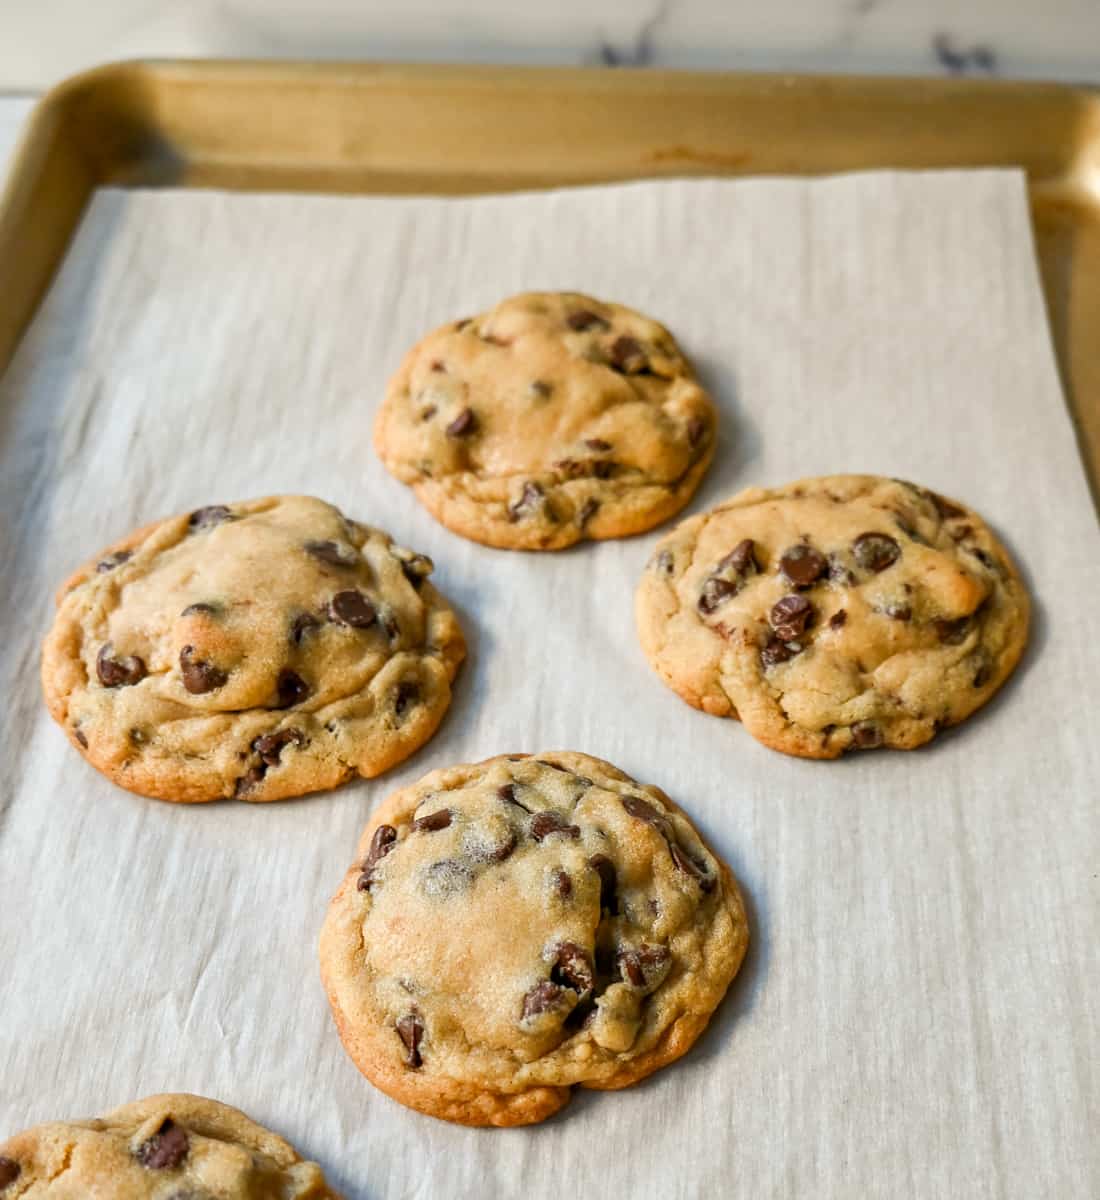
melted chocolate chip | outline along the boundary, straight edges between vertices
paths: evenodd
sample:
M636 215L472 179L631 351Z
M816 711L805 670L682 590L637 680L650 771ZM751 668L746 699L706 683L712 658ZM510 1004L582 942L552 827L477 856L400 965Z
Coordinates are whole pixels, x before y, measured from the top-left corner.
M992 673L991 669L988 663L983 661L978 667L973 678L973 688L979 689L985 686L991 677Z
M454 438L460 438L468 435L475 431L477 423L476 417L470 408L466 406L446 427L446 436Z
M377 611L374 605L358 590L352 589L335 593L329 604L329 615L333 622L356 628L368 628L377 621Z
M189 530L194 531L206 529L222 524L233 519L233 515L228 507L221 505L213 505L200 508L191 513L188 522Z
M508 515L510 520L514 522L529 514L539 507L544 502L544 492L540 485L532 481L524 482L521 496L508 506Z
M569 898L572 894L572 882L568 874L560 868L555 868L551 876L551 883L554 890L558 897L564 900Z
M707 422L699 416L695 416L689 419L686 428L689 446L693 449L697 447L702 440L707 430Z
M738 592L739 582L716 577L709 577L703 584L697 604L699 611L704 614L709 614Z
M622 806L630 815L652 826L665 836L669 836L670 828L667 818L645 799L637 796L628 795L621 798Z
M777 637L784 642L796 640L804 633L814 614L813 606L804 596L793 593L781 598L771 609L769 619Z
M315 559L332 566L343 568L355 567L360 560L359 554L350 547L341 545L331 540L311 540L304 543L303 549Z
M321 622L310 613L300 613L293 618L290 629L290 639L293 644L300 645L305 635L312 630L320 627Z
M179 658L182 680L187 691L192 694L204 694L224 686L228 678L228 674L211 663L194 657L194 647L186 644L181 650Z
M209 616L217 615L219 609L217 605L206 602L196 602L185 607L182 611L180 615L184 617L200 615Z
M794 585L801 588L809 587L818 581L827 569L827 562L824 556L811 546L805 543L799 543L789 548L781 555L779 565L781 573Z
M407 1051L405 1061L407 1066L413 1069L419 1068L422 1064L422 1057L419 1050L424 1032L424 1026L418 1014L410 1013L397 1021L396 1030Z
M539 399L546 399L552 394L553 386L548 382L541 380L533 380L529 386L530 393Z
M187 1132L170 1118L165 1118L157 1132L138 1147L135 1155L139 1163L146 1168L156 1170L165 1170L177 1168L187 1156L189 1149L189 1138Z
M578 526L583 528L593 517L600 506L599 502L593 498L588 498L581 506L577 513L576 519Z
M96 568L96 573L105 573L110 571L129 560L132 556L133 552L130 550L120 550L107 555L104 559L98 562Z
M20 1164L10 1157L4 1156L0 1156L0 1190L2 1190L15 1181L21 1175L21 1168Z
M573 839L579 838L580 830L578 826L570 824L558 813L552 810L547 810L535 814L530 825L530 835L540 842L549 836L559 833Z
M523 998L522 1017L526 1019L532 1017L561 1008L565 989L558 985L547 980L539 983L530 989Z
M441 809L413 821L412 826L413 831L422 832L431 832L443 830L452 824L452 812L448 809Z
M798 641L785 642L772 634L761 650L760 655L765 670L786 662L802 652L803 646Z
M139 656L125 656L118 658L113 657L113 644L108 642L101 647L96 660L96 670L98 679L103 686L111 688L123 686L131 686L140 682L147 674L145 663Z
M446 373L446 368L444 362L441 360L437 359L430 362L430 371L434 373Z
M583 996L592 990L595 980L595 973L591 958L587 951L575 943L567 941L558 945L556 961L551 973L551 981L561 986L568 986Z
M582 309L573 311L567 315L566 322L570 329L577 331L584 331L592 328L601 329L609 329L609 323L606 319L591 311Z
M588 865L597 872L600 878L600 903L601 911L606 910L612 915L618 915L617 888L617 874L614 865L608 857L600 853L591 857L588 861Z
M829 618L829 623L830 628L837 629L843 627L847 620L848 615L846 609L840 609Z
M959 645L965 640L970 631L972 622L971 617L967 616L953 620L939 620L935 622L935 628L940 641L947 645Z
M234 797L241 798L256 788L264 778L267 770L266 764L262 763L251 768L242 776L237 779L234 788Z
M287 746L292 744L300 748L306 744L306 738L300 730L292 728L282 730L262 735L253 740L251 744L252 750L258 754L265 765L271 767L279 763L282 750Z
M74 737L82 747L86 749L88 746L88 740L85 734L79 729L74 729Z
M376 865L394 848L397 835L395 827L387 824L381 824L374 830L367 854L361 865L361 873L357 881L357 890L362 891L369 890L373 883Z
M394 711L396 716L402 716L410 706L418 702L420 695L420 688L418 683L414 681L400 681L397 686L394 699Z
M645 988L658 973L669 963L671 956L667 947L643 943L638 947L620 949L617 957L620 971L624 981L637 988Z
M852 727L853 744L860 749L871 749L879 747L883 744L883 735L881 729L876 725L870 722L860 722Z
M669 848L673 862L677 869L693 878L697 881L704 892L709 892L715 887L716 879L705 868L693 859L676 843L672 841Z
M503 841L485 853L485 857L492 862L501 862L507 860L517 847L517 838L514 832L509 831Z
M584 444L587 448L595 452L606 452L612 449L611 443L599 438L585 439Z
M979 547L968 547L969 552L976 558L986 567L991 570L997 570L997 564L993 556L983 549Z
M412 585L414 589L419 590L425 580L433 571L434 565L431 559L425 555L413 553L406 554L400 553L397 556L401 562L401 569L407 581Z
M609 358L612 368L622 373L634 374L642 372L648 367L648 360L642 345L634 338L628 335L621 335L612 344L609 351Z
M295 672L287 667L279 672L276 683L278 699L277 707L284 708L290 707L299 703L309 695L310 689L304 680Z
M932 502L941 518L947 520L965 516L967 512L962 507L935 492L929 491L927 496Z
M852 547L854 557L858 565L875 573L879 573L893 564L898 558L901 552L898 542L891 536L875 532L860 534L854 541Z

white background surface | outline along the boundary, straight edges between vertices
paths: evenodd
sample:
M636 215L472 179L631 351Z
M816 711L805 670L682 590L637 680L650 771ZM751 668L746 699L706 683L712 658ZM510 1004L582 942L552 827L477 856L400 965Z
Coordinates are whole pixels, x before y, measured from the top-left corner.
M1076 1198L1098 1195L1096 778L1100 648L1088 618L1100 585L1100 541L1056 378L1037 283L1022 179L1008 172L804 182L695 182L475 201L233 197L199 193L102 193L1 392L0 498L6 522L2 660L5 811L0 818L0 1131L63 1114L89 1114L155 1090L189 1089L234 1102L320 1160L350 1198L631 1196ZM734 723L702 716L661 686L639 652L631 620L632 589L658 534L540 557L487 550L446 533L379 466L368 444L374 408L405 347L428 328L526 287L575 287L635 305L672 325L721 407L721 444L694 510L749 484L854 468L910 477L972 503L995 523L1025 568L1038 600L1033 646L1016 676L989 709L922 752L866 754L830 765L768 752ZM751 905L753 946L742 974L699 1046L683 1061L624 1094L581 1094L561 1116L532 1131L467 1131L412 1114L372 1090L342 1053L317 977L315 938L372 803L435 766L513 749L586 749L671 792L740 875ZM471 645L451 713L433 742L385 779L293 803L180 807L133 798L99 777L67 744L41 708L34 671L53 587L79 560L138 523L203 504L287 489L317 492L435 558L438 584L457 606Z

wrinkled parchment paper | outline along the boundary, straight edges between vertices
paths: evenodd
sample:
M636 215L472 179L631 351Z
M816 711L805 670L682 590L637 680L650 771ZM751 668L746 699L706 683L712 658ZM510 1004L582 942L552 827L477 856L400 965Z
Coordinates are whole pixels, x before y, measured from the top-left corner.
M1100 542L1048 341L1021 175L993 172L862 175L823 181L670 182L466 201L104 192L96 198L61 274L0 390L2 428L4 803L0 827L0 1133L51 1117L89 1115L156 1090L192 1090L236 1104L319 1160L351 1200L445 1197L1083 1197L1100 1194L1097 982ZM656 680L635 642L631 594L657 534L545 556L489 551L446 533L376 461L370 426L388 375L421 333L526 288L575 288L636 306L670 325L699 366L722 411L720 450L692 512L748 485L853 469L911 478L973 504L994 523L1022 564L1038 601L1032 647L1014 680L985 712L926 750L805 763L761 748L736 724L692 711ZM501 1132L453 1128L400 1108L363 1081L341 1049L318 979L315 943L324 912L373 803L434 767L503 751L582 748L670 791L735 869L751 902L752 948L741 976L695 1051L643 1085L619 1094L584 1093L543 1128ZM81 559L137 524L204 504L296 489L318 494L436 559L438 584L459 610L472 648L440 735L388 777L296 802L178 807L125 794L83 763L46 716L37 691L37 645L50 620L52 589Z

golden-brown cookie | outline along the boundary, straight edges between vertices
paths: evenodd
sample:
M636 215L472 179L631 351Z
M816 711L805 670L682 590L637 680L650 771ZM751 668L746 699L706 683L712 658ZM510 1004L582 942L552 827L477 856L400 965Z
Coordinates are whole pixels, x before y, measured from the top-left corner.
M427 336L409 352L388 388L375 428L375 446L387 469L412 488L431 513L450 530L479 542L508 549L560 550L584 538L614 538L645 531L679 511L694 492L714 453L716 410L670 333L661 325L629 309L573 293L532 293L512 297L476 318L450 323Z
M251 801L273 800L335 786L355 775L374 776L408 756L433 734L450 702L450 685L465 651L456 617L428 580L431 560L395 545L386 534L345 518L336 508L312 497L284 496L211 506L145 527L103 553L72 576L58 596L59 609L43 648L42 681L49 710L85 758L120 785L142 794L172 801L197 802L232 796Z
M288 1143L229 1106L196 1095L158 1095L121 1107L99 1119L47 1123L24 1131L0 1146L0 1200L240 1200L278 1197L282 1200L339 1200L316 1163L304 1161Z
M702 1032L742 962L749 938L743 904L731 872L703 843L686 817L660 790L637 783L606 762L576 752L515 755L439 770L393 795L375 812L363 836L358 857L331 903L319 945L322 974L343 1043L359 1069L388 1095L426 1114L469 1125L518 1125L541 1121L567 1103L574 1085L608 1090L630 1085L685 1053Z
M775 489L751 488L709 512L684 521L658 544L636 592L636 619L643 650L664 681L689 703L713 715L738 717L754 737L772 748L805 757L833 758L850 749L913 748L930 740L939 729L960 722L991 698L1019 661L1028 636L1029 598L1010 557L980 517L961 504L904 481L868 476L836 476L803 480Z

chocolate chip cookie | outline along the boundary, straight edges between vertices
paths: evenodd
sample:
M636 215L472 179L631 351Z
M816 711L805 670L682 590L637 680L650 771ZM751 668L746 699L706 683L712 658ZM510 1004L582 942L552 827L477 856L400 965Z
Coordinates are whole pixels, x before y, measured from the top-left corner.
M905 481L868 476L837 476L804 480L774 489L751 488L709 512L684 521L658 544L636 593L636 619L643 650L664 681L691 705L715 715L739 718L754 737L772 748L804 757L833 758L851 749L913 748L930 740L939 729L959 723L991 698L1015 667L1027 641L1030 599L1008 553L978 515L963 505Z
M640 785L606 762L578 753L550 753L539 756L515 755L439 770L389 798L374 815L362 838L358 856L331 903L320 940L322 974L343 1043L362 1073L391 1097L426 1114L469 1125L519 1125L541 1121L567 1103L574 1085L608 1090L630 1085L685 1053L701 1033L741 964L749 940L743 904L730 870L707 848L682 812L657 788Z
M316 1163L303 1161L289 1144L233 1108L203 1097L182 1094L155 1096L121 1107L99 1119L48 1123L26 1130L0 1145L0 1200L90 1200L223 1200L278 1196L283 1200L339 1200Z
M331 788L355 775L374 776L405 758L433 734L450 702L450 685L465 651L456 617L428 579L432 561L393 543L385 533L347 519L334 507L311 497L287 496L208 506L140 529L81 568L60 591L56 619L43 647L42 678L48 708L77 748L99 770L127 789L164 800L198 802L230 797L260 802Z
M427 336L409 352L390 384L375 426L375 447L389 471L411 487L428 510L449 529L478 542L509 549L554 550L587 538L616 538L649 529L680 510L693 493L714 454L716 410L669 331L631 309L571 293L532 293L509 298L481 316L448 324Z

